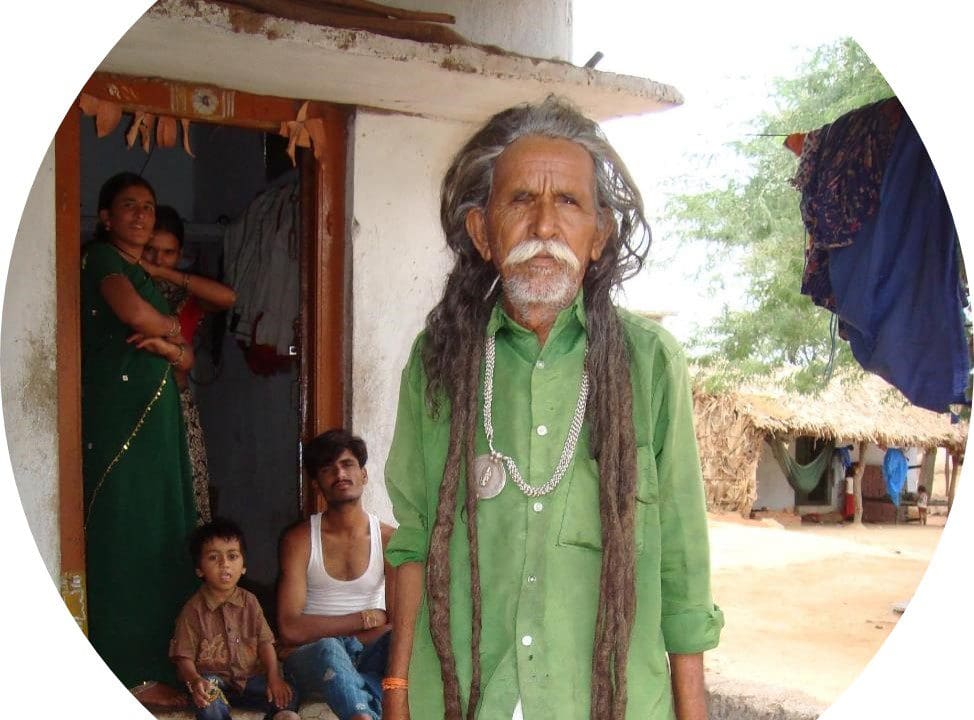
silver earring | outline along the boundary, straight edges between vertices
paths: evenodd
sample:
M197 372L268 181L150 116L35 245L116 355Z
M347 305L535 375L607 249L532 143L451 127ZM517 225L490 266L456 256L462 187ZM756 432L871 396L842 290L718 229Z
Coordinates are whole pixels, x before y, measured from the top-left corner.
M490 287L484 296L483 300L486 301L491 295L494 291L500 279L500 273L495 278Z

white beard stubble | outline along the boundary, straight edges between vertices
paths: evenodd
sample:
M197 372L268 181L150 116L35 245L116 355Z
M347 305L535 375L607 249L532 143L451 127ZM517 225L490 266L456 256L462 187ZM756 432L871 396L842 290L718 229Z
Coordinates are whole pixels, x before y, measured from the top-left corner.
M525 312L530 308L547 308L559 311L569 304L577 292L577 275L580 269L580 262L567 245L555 240L530 239L516 245L504 260L503 268L511 270L502 280L503 290L508 302L519 312ZM553 269L537 269L517 268L543 252L558 261L559 265Z

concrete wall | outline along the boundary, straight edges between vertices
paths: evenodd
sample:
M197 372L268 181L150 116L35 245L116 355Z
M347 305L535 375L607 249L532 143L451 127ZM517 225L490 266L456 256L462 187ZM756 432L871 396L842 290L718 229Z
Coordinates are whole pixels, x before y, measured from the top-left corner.
M766 507L770 510L792 510L795 506L795 492L786 479L768 445L764 443L757 470L757 498L754 508ZM840 500L840 480L845 476L840 464L833 458L830 468L833 482L829 503L834 507L839 507ZM789 447L789 455L795 457L795 442L790 442ZM857 459L858 450L854 447L852 451L853 460ZM841 439L836 446L851 444Z
M485 0L474 2L467 0L390 0L385 3L395 7L453 14L457 20L453 28L471 42L493 45L527 56L551 59L570 60L572 56L572 0Z
M359 111L356 115L353 142L352 192L354 215L351 246L352 284L352 428L366 439L370 452L370 482L366 496L366 506L387 521L392 519L391 506L384 488L383 470L394 428L401 372L413 340L439 296L450 260L438 219L439 183L453 155L473 128L464 124Z
M769 447L764 444L756 472L757 480L757 499L754 504L755 509L765 507L770 510L779 510L792 509L795 504L794 491L788 483ZM833 462L832 467L834 481L831 496L831 504L836 507L841 507L842 500L840 482L845 477L839 463ZM886 451L878 446L869 444L865 453L865 464L882 467ZM919 466L922 460L922 451L917 448L904 449L910 466ZM919 468L909 470L907 478L907 490L915 493L919 478ZM851 457L855 461L859 460L858 443L841 439L837 443L837 447L852 445ZM789 444L789 452L794 458L794 443Z
M882 467L885 458L886 450L874 445L870 445L865 453L866 459L866 464ZM919 466L922 460L922 451L917 448L901 448L906 456L908 461L909 466ZM915 492L919 482L919 467L915 469L910 469L907 474L906 491Z
M782 510L795 508L795 494L793 489L788 483L766 442L762 442L762 449L756 472L757 488L757 498L753 506L755 509L766 508L770 510ZM789 444L789 454L794 458L794 442Z
M13 473L31 531L50 575L57 583L60 570L57 475L57 380L55 363L56 303L54 239L55 233L54 200L54 154L52 145L45 156L28 198L12 251L3 310L0 355L3 412Z

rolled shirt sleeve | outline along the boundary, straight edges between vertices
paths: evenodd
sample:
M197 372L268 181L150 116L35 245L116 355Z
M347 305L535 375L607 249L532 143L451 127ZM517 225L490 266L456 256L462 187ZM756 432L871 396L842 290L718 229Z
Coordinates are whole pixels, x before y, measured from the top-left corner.
M666 648L669 653L686 654L699 653L716 647L724 622L723 613L711 600L709 546L704 491L693 424L693 408L686 362L682 352L672 344L663 342L664 371L656 381L652 394L654 415L653 447L660 489L662 628Z

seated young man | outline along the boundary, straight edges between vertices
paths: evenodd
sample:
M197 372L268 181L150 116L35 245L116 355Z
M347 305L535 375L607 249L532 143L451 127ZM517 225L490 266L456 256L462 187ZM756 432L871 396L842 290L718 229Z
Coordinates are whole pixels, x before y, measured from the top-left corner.
M362 508L362 492L368 480L366 468L367 450L363 440L342 429L331 429L304 445L304 464L308 475L326 501L326 509L287 531L281 542L278 596L278 629L283 643L293 647L286 652L285 675L294 682L302 696L318 694L341 720L378 720L381 716L381 683L385 671L390 626L385 609L390 606L394 583L389 567L384 561L384 550L393 530Z
M190 548L197 574L204 583L185 605L177 619L169 654L192 697L198 720L231 720L230 706L251 707L264 711L266 720L297 720L297 698L280 674L273 636L256 597L237 585L245 569L245 541L242 531L233 521L217 518L195 530L190 541Z

